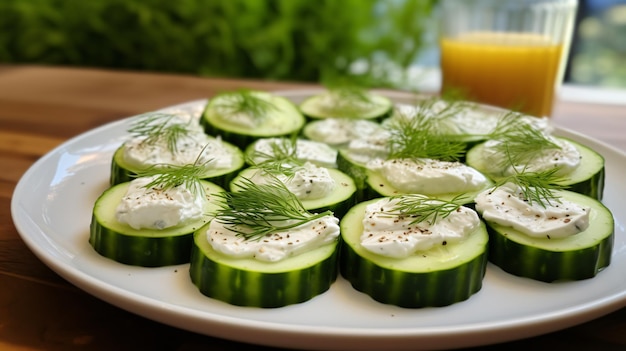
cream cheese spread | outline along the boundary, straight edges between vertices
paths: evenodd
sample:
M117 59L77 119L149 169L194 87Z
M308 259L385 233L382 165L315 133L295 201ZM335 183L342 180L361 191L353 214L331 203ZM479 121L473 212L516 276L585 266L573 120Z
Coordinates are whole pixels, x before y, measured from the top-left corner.
M558 139L548 135L548 139L559 146L561 148L548 148L538 151L531 160L526 161L523 165L508 166L504 169L497 169L498 165L507 164L506 153L503 153L498 147L501 142L497 140L490 140L485 142L482 154L485 164L493 168L486 171L492 174L496 174L505 176L514 174L522 171L529 172L537 172L546 171L551 169L558 168L556 175L567 175L574 171L581 163L581 157L580 153L574 145L562 139Z
M325 143L302 139L297 139L295 145L296 151L295 156L298 160L311 162L317 165L325 167L336 168L337 151ZM257 164L273 158L274 156L274 148L278 146L285 149L291 153L293 145L290 140L282 138L263 138L258 140L253 144L252 161Z
M137 178L131 181L128 190L116 209L116 218L120 223L124 223L135 229L163 229L202 218L203 213L204 199L200 192L196 194L183 186L162 189L154 187L146 188L157 176Z
M207 239L214 250L235 258L252 258L262 261L276 262L320 247L336 241L339 235L339 221L336 217L329 215L305 223L290 229L274 233L259 239L247 239L233 231L218 219L212 220L206 232ZM277 225L286 225L282 223Z
M382 130L381 132L368 136L366 136L351 140L347 147L343 151L353 161L361 165L365 165L370 161L378 159L386 159L389 154L389 143L390 133L386 130Z
M369 120L345 118L326 118L310 124L306 131L307 135L310 139L332 145L342 145L347 144L352 140L370 136L381 132L383 129L380 124Z
M190 131L187 135L182 135L176 138L176 146L173 152L169 146L167 140L159 140L153 143L148 143L144 142L145 139L140 137L131 139L124 144L124 161L131 165L142 168L147 166L168 164L169 165L184 165L197 163L200 164L207 163L208 167L220 169L232 167L234 155L225 145L221 139L209 136L202 131L198 132Z
M404 193L414 193L430 195L453 193L458 193L479 190L488 184L488 179L481 173L473 168L458 162L450 162L424 158L422 159L399 159L383 160L379 159L369 162L366 167L378 173L391 184L395 188Z
M297 167L293 170L293 174L279 174L274 176L279 180L300 200L309 200L322 198L327 196L332 193L336 185L327 168L317 166L309 161L302 166ZM266 184L271 183L273 177L263 170L259 170L249 179L257 184Z
M531 237L564 238L579 233L588 227L590 208L562 199L560 201L552 200L545 208L538 203L529 203L518 186L510 183L481 192L475 199L476 209L482 216L487 221L510 227Z
M462 206L444 218L440 218L433 223L426 221L411 224L413 217L400 215L394 208L399 200L395 198L385 198L366 206L363 224L363 232L361 236L361 245L370 252L388 257L403 258L432 248L438 245L446 245L462 241L480 225L480 220L476 212L466 207Z
M459 107L451 107L450 103L440 100L426 106L401 104L397 105L393 115L382 123L384 126L391 125L398 121L405 120L409 120L419 115L427 119L432 120L438 132L442 134L476 136L489 134L496 126L499 118L498 114L494 112L476 108L471 105L459 105Z

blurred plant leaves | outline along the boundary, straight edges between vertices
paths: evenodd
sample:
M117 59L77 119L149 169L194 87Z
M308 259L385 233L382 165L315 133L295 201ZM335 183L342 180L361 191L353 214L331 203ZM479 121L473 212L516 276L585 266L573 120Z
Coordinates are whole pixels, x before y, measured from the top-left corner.
M359 74L360 84L390 86L383 69L374 74L381 59L397 67L405 68L413 62L423 47L422 39L427 21L436 0L147 0L2 0L0 4L0 63L34 63L130 69L194 74L212 76L258 78L282 80L322 82L349 75L353 64L360 59L366 69Z

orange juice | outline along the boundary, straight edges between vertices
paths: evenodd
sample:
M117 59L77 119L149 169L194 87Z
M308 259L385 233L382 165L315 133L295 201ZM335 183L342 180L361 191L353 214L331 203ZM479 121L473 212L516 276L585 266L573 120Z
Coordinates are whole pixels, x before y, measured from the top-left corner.
M442 91L460 93L462 97L475 101L507 108L536 116L550 116L552 108L553 99L557 84L557 77L560 78L559 69L564 45L552 43L550 39L539 35L529 34L476 32L461 35L455 38L442 38L441 43L441 66L443 78Z

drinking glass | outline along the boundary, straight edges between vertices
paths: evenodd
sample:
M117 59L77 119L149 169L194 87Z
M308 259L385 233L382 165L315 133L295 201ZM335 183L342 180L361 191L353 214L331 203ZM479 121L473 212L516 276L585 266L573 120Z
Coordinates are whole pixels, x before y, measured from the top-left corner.
M442 84L442 93L501 107L540 117L551 115L555 95L562 82L574 27L577 4L577 0L441 0L441 26L440 37Z

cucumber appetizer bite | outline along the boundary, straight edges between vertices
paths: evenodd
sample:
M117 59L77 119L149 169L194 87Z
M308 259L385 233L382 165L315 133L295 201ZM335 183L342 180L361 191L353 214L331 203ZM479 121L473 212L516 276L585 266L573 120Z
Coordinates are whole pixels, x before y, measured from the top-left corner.
M488 235L484 224L473 210L454 201L440 200L416 194L375 199L357 204L341 220L341 236L343 240L340 265L340 272L356 290L363 292L379 302L410 308L433 307L450 305L467 299L482 288L482 282L486 269L488 249Z
M353 86L339 86L335 87L330 87L326 90L318 94L312 96L304 100L299 107L303 114L311 120L334 118L365 119L368 120L379 121L385 118L392 112L393 104L389 98L373 93L361 88Z
M488 141L477 145L470 150L467 155L466 163L497 181L522 170L535 172L552 169L558 169L557 175L561 177L555 180L556 184L567 187L571 191L578 192L596 199L601 200L603 195L605 176L604 158L593 150L581 144L565 138L552 136L550 132L540 128L520 118L518 113L510 113L503 117L492 133Z
M341 218L346 211L354 204L357 198L357 190L352 177L334 168L327 167L336 157L336 151L325 144L305 140L272 138L270 139L260 139L248 148L246 152L246 162L253 166L243 170L239 174L230 184L230 191L237 191L241 188L237 185L243 181L250 180L258 184L263 184L275 181L280 181L301 201L304 208L309 211L317 212L331 210L335 216ZM321 146L322 158L318 155Z
M255 167L251 167L243 170L233 180L230 185L230 191L238 191L241 183L250 180L257 184L266 184L277 180L283 183L298 199L306 210L314 212L332 211L336 217L341 218L356 201L356 187L351 177L336 169L320 167L309 162L299 163L294 162L277 164L263 163Z
M248 180L240 182L238 191L223 193L223 201L213 220L195 233L190 266L190 278L203 295L234 305L273 308L304 302L328 290L337 277L339 230L338 220L330 211L315 213L307 212L298 199L280 181L264 184L256 184Z
M610 264L614 237L614 221L611 212L596 199L570 191L552 188L555 170L536 172L523 172L509 178L491 189L484 191L475 198L476 208L486 222L490 235L490 261L505 271L515 275L546 282L587 279L593 277Z
M403 194L422 194L444 199L451 199L461 194L476 194L490 186L491 182L487 177L477 170L458 161L463 157L466 146L465 142L451 139L446 135L440 133L432 119L425 114L418 114L412 118L404 119L398 119L387 127L390 134L387 142L388 154L385 159L381 158L370 160L365 167L366 189L371 192L366 197L373 198L383 196L393 196ZM474 197L470 195L469 200Z
M89 243L100 255L125 264L150 267L155 267L180 264L189 262L193 233L210 220L209 215L218 208L216 195L224 191L219 185L198 179L198 174L203 171L201 165L172 166L166 169L153 168L144 172L132 181L115 185L106 190L95 202L90 229Z
M466 144L466 150L481 141L484 141L497 123L499 118L500 112L487 110L473 103L465 101L447 100L438 97L422 99L413 104L397 104L392 115L381 122L382 126L392 125L400 121L410 119L416 119L421 120L421 123L427 123L429 127L437 131L438 134L456 142L462 142Z
M267 92L246 89L219 94L212 98L207 105L200 122L209 135L220 136L225 140L243 149L256 139L267 137L288 137L299 134L305 123L305 118L295 104L286 98Z
M139 173L150 167L166 167L170 165L182 165L194 163L198 157L203 167L200 178L224 187L244 165L243 152L237 147L218 138L208 136L199 124L197 119L183 119L178 114L162 113L158 112L141 115L132 123L128 131L131 135L130 139L120 146L114 153L111 166L110 185L131 181Z

